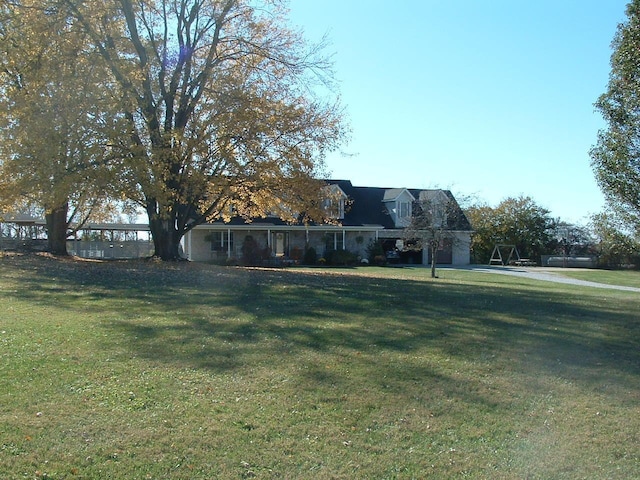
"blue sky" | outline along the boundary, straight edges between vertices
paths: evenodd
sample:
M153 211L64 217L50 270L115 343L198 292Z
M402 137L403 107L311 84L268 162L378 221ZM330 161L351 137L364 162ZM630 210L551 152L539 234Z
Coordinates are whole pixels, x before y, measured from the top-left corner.
M340 152L333 153L326 159L333 178L350 179L356 186L448 188L458 195L471 195L493 206L509 196L528 195L560 219L583 224L603 207L603 198L593 177L588 153L600 129L606 126L592 104L605 90L610 69L611 42L618 24L625 20L626 0L386 0L290 0L291 24L303 29L309 41L318 41L326 32L332 41L326 52L334 54L335 72L352 131L352 141Z

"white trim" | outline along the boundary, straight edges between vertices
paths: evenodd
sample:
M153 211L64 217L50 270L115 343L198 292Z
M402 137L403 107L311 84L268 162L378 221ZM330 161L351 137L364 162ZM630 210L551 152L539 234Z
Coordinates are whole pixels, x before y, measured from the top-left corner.
M192 244L192 230L190 230L186 233L185 238L185 249L186 251L184 252L188 260L191 260Z
M383 225L366 225L346 226L338 225L334 226L328 225L315 226L295 225L285 225L277 226L273 224L253 224L248 224L237 225L221 224L203 224L193 228L199 230L221 230L225 231L229 229L233 231L239 230L244 231L266 231L269 233L272 231L303 231L308 232L319 231L323 231L370 232L375 232L384 230Z

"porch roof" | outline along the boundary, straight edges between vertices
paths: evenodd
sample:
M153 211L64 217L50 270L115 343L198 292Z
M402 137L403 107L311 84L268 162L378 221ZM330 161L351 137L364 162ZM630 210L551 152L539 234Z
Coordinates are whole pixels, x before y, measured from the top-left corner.
M237 223L232 222L226 223L219 222L203 224L196 226L193 230L220 230L224 231L231 230L251 230L256 231L260 230L264 231L268 230L289 231L354 231L359 232L384 230L385 227L381 225L330 225L326 224L320 225L293 225L285 223L268 222Z
M109 231L150 231L149 225L142 223L133 223L129 224L121 223L90 223L82 226L79 230Z

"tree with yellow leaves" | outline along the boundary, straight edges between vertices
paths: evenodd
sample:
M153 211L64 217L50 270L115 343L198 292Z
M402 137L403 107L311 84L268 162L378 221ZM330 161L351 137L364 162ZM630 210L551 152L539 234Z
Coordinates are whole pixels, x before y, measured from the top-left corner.
M143 207L147 214L157 256L165 260L179 259L179 242L185 233L203 222L236 215L253 218L275 212L288 221L319 214L324 152L338 147L347 134L339 104L326 87L331 80L330 64L317 46L308 46L300 33L288 27L284 3L277 0L126 0L94 1L61 0L69 19L88 36L87 46L98 54L122 94L116 107L126 122L126 136L113 143L112 152L122 160L121 180L129 197ZM324 83L319 91L314 83L319 79ZM321 90L327 95L323 98L316 94Z
M64 12L46 7L42 2L3 2L0 9L2 19L0 33L1 56L0 111L0 203L6 211L22 204L38 205L45 214L49 252L66 256L66 241L73 223L77 228L97 206L104 207L115 170L108 162L110 154L106 146L118 130L116 117L110 108L115 102L107 90L98 87L105 78L105 72L95 60L96 56L86 48L86 35L69 22Z

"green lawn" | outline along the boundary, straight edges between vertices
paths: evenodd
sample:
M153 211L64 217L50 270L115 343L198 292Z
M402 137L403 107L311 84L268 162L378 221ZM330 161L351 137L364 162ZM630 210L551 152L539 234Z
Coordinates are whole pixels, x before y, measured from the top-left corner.
M600 270L564 269L558 272L565 276L577 279L615 285L619 285L640 288L640 271Z
M640 479L640 294L578 287L463 271L441 270L440 279L431 280L427 269L392 268L252 270L185 263L165 265L154 262L79 262L29 256L0 258L0 478L131 479L296 478L341 479L367 478L590 479Z

